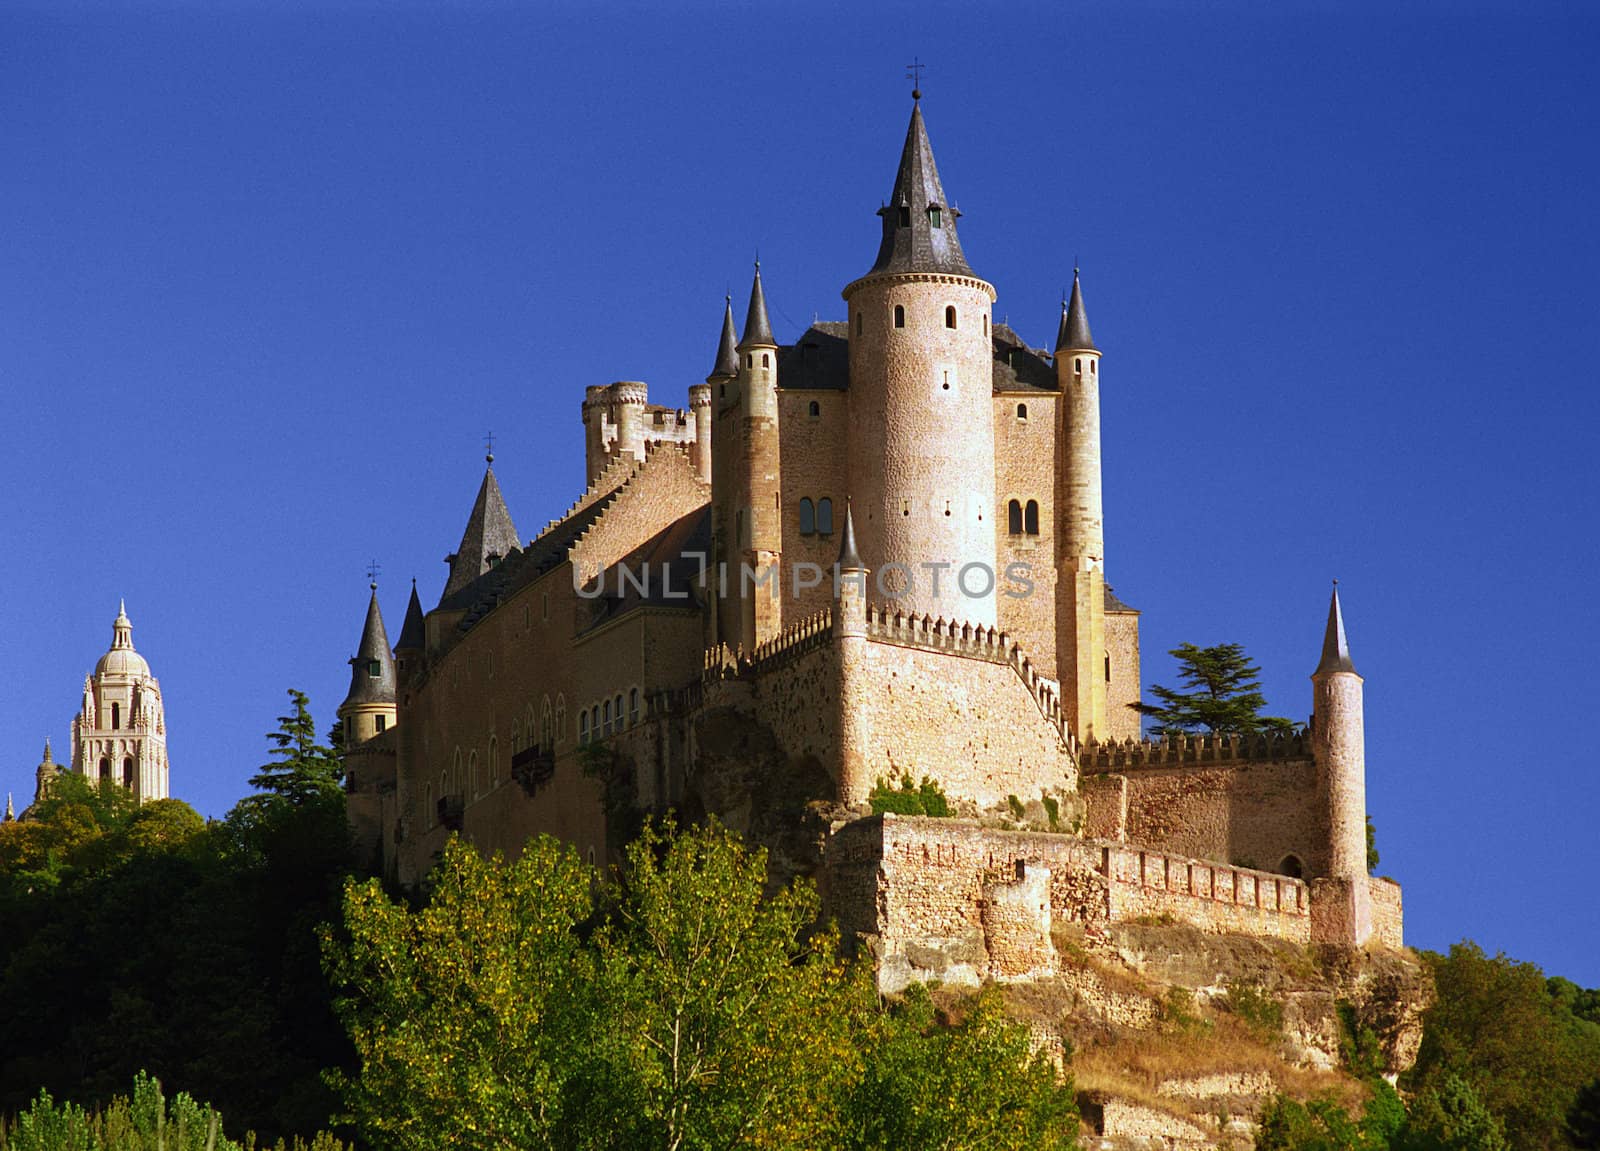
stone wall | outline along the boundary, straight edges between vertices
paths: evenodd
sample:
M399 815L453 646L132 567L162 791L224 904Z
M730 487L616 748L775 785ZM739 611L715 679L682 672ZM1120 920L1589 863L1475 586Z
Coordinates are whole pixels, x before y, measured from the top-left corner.
M996 572L1003 576L1010 564L1025 565L1032 587L1026 595L1005 595L1004 590L1022 591L1026 586L1002 579L996 604L997 626L1016 637L1029 652L1043 674L1059 680L1056 652L1056 513L1055 494L1057 394L1031 391L994 395L994 431ZM1038 534L1009 532L1008 505L1014 498L1025 508L1030 500L1038 503ZM1016 415L1019 404L1026 408L1026 418Z
M569 558L585 582L624 558L674 522L704 506L710 500L710 488L697 478L686 448L676 444L665 444L649 448L646 459L628 476L615 501L570 549ZM616 592L615 584L607 587L608 594ZM653 581L659 579L659 572L650 572Z
M1383 945L1396 950L1403 949L1403 922L1402 889L1398 883L1386 877L1371 877L1368 883L1373 925L1373 938Z
M1137 739L1141 732L1142 716L1130 706L1141 700L1139 628L1139 612L1130 611L1108 611L1105 617L1106 653L1111 667L1107 691L1108 730L1111 738L1120 740Z
M778 398L783 510L782 527L782 570L785 620L800 619L828 608L833 594L832 568L837 558L849 492L846 450L849 392L823 389L794 390L783 388L781 375ZM799 502L804 497L814 504L825 498L832 502L832 533L799 533ZM796 590L795 567L796 563L812 563L826 573L818 586ZM813 403L819 414L809 414Z
M1232 933L1303 943L1311 940L1310 897L1305 883L1279 876L1058 834L1000 830L971 821L882 815L835 826L826 846L822 887L827 909L845 932L870 938L879 959L879 987L892 992L918 980L972 983L1048 970L1054 959L1043 943L1055 925L1078 923L1094 932L1115 921L1171 918L1214 934Z
M1128 842L1153 845L1181 855L1263 870L1293 872L1291 856L1299 861L1301 875L1319 875L1327 857L1326 832L1318 812L1315 763L1308 756L1275 760L1165 762L1155 766L1123 766L1114 773L1126 779L1126 835ZM1085 764L1096 764L1092 753L1085 757Z

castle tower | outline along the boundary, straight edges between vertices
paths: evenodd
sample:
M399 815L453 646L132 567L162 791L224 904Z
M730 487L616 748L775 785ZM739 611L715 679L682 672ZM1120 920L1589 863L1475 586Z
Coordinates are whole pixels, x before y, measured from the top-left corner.
M1057 429L1059 542L1057 593L1057 655L1063 702L1073 734L1081 744L1110 737L1107 709L1104 547L1098 369L1100 354L1090 332L1076 268L1069 301L1064 302L1054 358L1061 397Z
M394 650L396 662L397 683L413 673L425 653L425 619L417 588L413 578L410 597L400 634Z
M648 401L648 387L643 381L619 381L610 385L609 392L617 430L616 455L626 454L641 462L645 457L645 412Z
M918 101L914 106L890 201L880 211L883 240L870 272L842 290L848 305L850 404L848 440L852 496L863 511L855 526L884 593L901 592L898 603L906 610L993 626L996 620L995 589L993 358L990 328L994 288L976 276L964 258L956 232L957 211L944 195Z
M609 412L609 387L605 385L591 385L586 387L581 409L585 433L585 487L592 486L609 462L606 428Z
M165 720L160 688L145 659L134 648L125 606L119 606L111 648L100 658L93 673L86 678L82 706L72 725L72 769L92 780L113 780L132 791L139 802L168 798L169 786Z
M376 582L373 585L357 655L348 661L351 667L351 684L346 697L336 712L343 730L344 748L353 748L395 725L397 716L396 699L396 670L376 594Z
M777 396L777 346L769 323L759 265L757 261L743 335L734 350L735 374L731 380L720 374L726 367L721 349L712 378L718 390L717 410L721 426L714 431L713 445L719 461L713 466L714 531L718 533L717 558L727 564L725 574L719 571L717 640L748 652L781 629L780 571L781 537L780 453ZM728 326L725 321L723 343L727 340Z
M1314 696L1312 739L1317 771L1318 800L1327 820L1327 856L1321 873L1333 884L1317 901L1325 905L1317 917L1325 921L1319 933L1325 939L1361 946L1373 932L1366 860L1366 803L1365 799L1363 678L1356 673L1349 651L1336 584L1332 595L1320 662L1312 677Z
M441 604L497 564L520 546L520 541L492 469L494 457L490 452L486 457L486 470L458 550L444 559L450 567L450 574L441 597Z
M838 681L835 692L838 768L838 799L850 805L866 801L873 785L868 745L868 719L873 701L869 697L878 687L867 664L867 584L869 573L858 552L851 504L847 502L839 555L835 565L833 617Z
M708 382L691 386L688 391L691 412L695 433L690 449L691 460L698 479L705 484L711 483L712 473L712 385Z

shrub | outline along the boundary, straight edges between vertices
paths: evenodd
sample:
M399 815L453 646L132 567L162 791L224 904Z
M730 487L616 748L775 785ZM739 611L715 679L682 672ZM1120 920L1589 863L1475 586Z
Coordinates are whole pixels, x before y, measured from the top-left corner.
M1283 1005L1264 991L1257 983L1245 981L1229 981L1227 985L1226 1008L1262 1038L1272 1038L1281 1033L1283 1022Z
M947 798L937 781L925 776L920 785L916 785L909 776L904 776L897 787L880 777L868 799L874 814L891 813L905 815L920 815L936 817L948 817L952 813Z

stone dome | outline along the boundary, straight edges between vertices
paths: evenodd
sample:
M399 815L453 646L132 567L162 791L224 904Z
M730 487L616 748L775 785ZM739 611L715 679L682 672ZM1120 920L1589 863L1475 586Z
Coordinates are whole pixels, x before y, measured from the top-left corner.
M94 675L97 680L106 677L147 678L150 674L149 664L134 648L131 637L131 622L125 614L125 605L120 605L118 616L114 622L114 636L111 648L96 664Z

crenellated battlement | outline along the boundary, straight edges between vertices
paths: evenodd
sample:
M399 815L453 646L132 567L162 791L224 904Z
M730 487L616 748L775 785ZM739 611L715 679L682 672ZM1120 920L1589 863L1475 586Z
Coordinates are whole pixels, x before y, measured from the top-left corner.
M720 643L707 650L705 656L702 683L756 675L830 642L834 634L833 612L831 606L782 630L779 634L759 644L749 656Z
M1202 764L1285 761L1313 758L1312 742L1308 733L1296 731L1293 735L1258 733L1252 734L1204 734L1171 736L1165 739L1094 742L1084 746L1079 757L1080 771L1091 772L1146 767L1161 767Z

